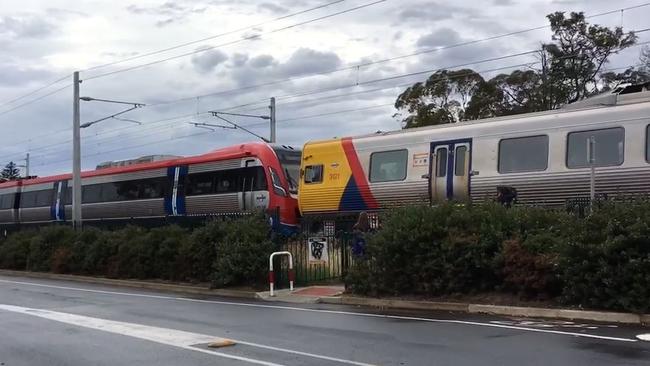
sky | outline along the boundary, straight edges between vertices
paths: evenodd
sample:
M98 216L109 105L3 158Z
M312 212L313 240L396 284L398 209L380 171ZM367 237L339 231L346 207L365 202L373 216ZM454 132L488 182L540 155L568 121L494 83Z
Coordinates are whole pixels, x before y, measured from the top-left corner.
M0 164L12 160L22 165L26 152L31 156L31 174L42 176L71 171L72 71L81 70L81 96L145 104L145 106L82 130L82 167L88 171L101 162L157 154L192 156L225 146L258 140L240 129L198 128L191 123L228 124L209 114L210 110L262 116L268 115L269 98L277 97L277 142L300 147L307 141L400 129L400 120L391 104L408 85L425 79L438 68L471 67L487 78L522 67L536 67L533 54L485 61L537 49L552 36L547 28L451 48L443 47L548 25L545 15L555 11L582 11L589 15L642 4L645 0L486 0L480 1L378 0L110 0L0 0L0 137ZM613 27L622 25L625 31L649 28L650 6L627 11L591 18L590 22ZM130 106L97 102L81 102L81 123L90 122L119 112ZM222 116L266 138L269 134L268 121L259 117ZM617 54L605 68L620 68L637 63L640 46ZM639 34L639 42L650 41L650 32Z

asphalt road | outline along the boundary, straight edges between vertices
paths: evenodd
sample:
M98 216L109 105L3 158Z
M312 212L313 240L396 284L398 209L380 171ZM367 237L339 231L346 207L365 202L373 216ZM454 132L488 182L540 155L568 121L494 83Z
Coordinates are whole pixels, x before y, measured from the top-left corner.
M79 365L396 365L650 365L650 342L638 340L637 335L650 333L649 328L551 321L537 321L443 313L411 314L380 314L364 308L320 305L299 305L212 298L208 299L184 298L169 294L66 282L0 276L0 366ZM215 349L207 347L207 343L223 338L238 342L234 346Z

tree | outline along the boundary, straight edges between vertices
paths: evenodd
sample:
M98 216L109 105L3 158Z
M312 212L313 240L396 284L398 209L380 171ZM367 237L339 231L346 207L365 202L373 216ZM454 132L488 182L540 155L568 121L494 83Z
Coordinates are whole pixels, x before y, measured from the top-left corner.
M455 71L440 70L431 75L425 83L419 82L406 89L397 99L394 107L399 110L408 112L408 116L402 119L404 128L408 128L458 122L466 119L465 112L472 97L481 84L485 82L479 74L469 69L464 69Z
M593 95L611 87L611 83L623 81L636 82L643 81L650 72L650 50L646 49L641 57L646 69L632 69L620 74L600 73L610 56L634 44L637 38L633 32L625 33L619 26L613 29L587 23L583 13L571 13L555 12L547 16L553 33L551 42L543 44L539 52L539 67L513 71L509 74L500 74L486 82L480 74L468 69L454 71L442 70L435 72L425 83L419 82L405 90L397 99L395 106L401 113L409 113L402 121L404 128L416 127L498 116L549 110Z
M601 79L605 90L615 89L615 88L624 84L638 84L648 82L650 82L650 47L647 46L642 49L639 58L640 63L635 67L631 67L620 73L611 72L601 73Z
M14 162L9 162L0 173L0 177L4 178L6 180L16 180L21 177L20 176L20 171Z
M634 44L638 37L632 32L624 33L620 26L613 29L597 25L588 25L583 12L572 12L567 18L563 12L555 12L547 16L553 32L552 38L553 42L544 45L543 50L548 54L549 64L548 70L544 70L550 81L554 83L550 92L565 95L566 103L574 102L599 92L599 84L597 78L603 65L607 63L610 56Z

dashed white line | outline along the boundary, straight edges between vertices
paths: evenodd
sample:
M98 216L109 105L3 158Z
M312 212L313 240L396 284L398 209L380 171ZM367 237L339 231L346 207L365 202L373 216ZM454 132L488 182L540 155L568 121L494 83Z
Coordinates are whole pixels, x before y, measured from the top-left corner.
M391 319L417 321L435 323L440 323L466 325L497 328L517 330L529 332L543 333L597 339L612 341L627 342L638 342L638 339L604 336L592 334L533 328L518 326L470 321L424 318L418 317L389 315L344 311L317 309L293 307L289 306L257 304L212 300L205 300L170 296L142 294L135 293L88 289L64 286L50 285L20 281L0 280L0 282L33 286L102 294L158 299L180 301L247 307L297 311L352 316Z
M213 342L220 337L166 328L155 327L139 324L116 321L48 310L42 309L36 309L11 305L0 304L0 310L8 311L37 317L72 325L106 332L145 340L162 344L236 360L267 366L282 366L282 365L270 362L198 348L193 346ZM232 340L236 343L269 350L336 362L342 364L361 366L375 366L371 364L305 352L237 340Z
M650 333L646 334L643 334L637 335L637 338L644 341L650 341Z

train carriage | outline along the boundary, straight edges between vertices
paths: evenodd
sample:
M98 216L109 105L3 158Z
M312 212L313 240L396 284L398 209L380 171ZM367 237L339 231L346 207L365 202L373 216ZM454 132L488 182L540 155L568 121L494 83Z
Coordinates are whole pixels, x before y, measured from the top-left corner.
M297 225L297 182L300 158L300 151L284 145L271 145L263 143L248 143L217 150L200 156L173 159L132 165L106 168L82 173L82 209L84 221L154 220L172 217L194 217L237 214L259 210L265 210L278 220L273 224L277 230L287 233L295 232ZM56 222L68 222L72 216L72 184L70 174L4 183L0 185L0 225L5 226L20 224L40 224Z
M482 201L509 192L521 203L559 206L578 198L588 198L590 191L590 165L587 155L588 141L593 138L595 142L596 192L604 196L650 194L650 144L648 138L650 122L650 84L634 86L572 104L560 110L380 133L362 136L309 142L304 146L299 195L299 207L303 215L335 214L376 210L397 204L442 202L447 200L466 201Z

